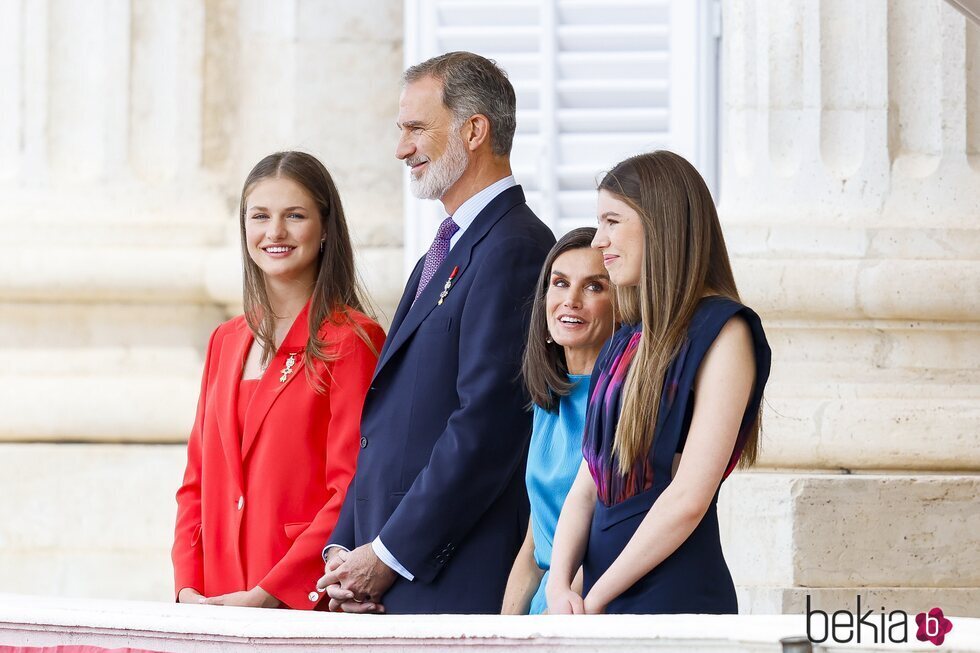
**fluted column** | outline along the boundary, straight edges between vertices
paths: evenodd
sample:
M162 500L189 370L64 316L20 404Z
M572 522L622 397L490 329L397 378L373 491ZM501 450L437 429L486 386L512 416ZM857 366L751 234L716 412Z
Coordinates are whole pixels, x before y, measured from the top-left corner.
M722 161L721 208L743 295L766 316L778 360L770 393L769 435L763 461L772 466L883 469L980 469L980 433L971 427L979 407L970 400L980 382L976 321L980 311L980 170L977 165L975 127L980 118L977 78L977 29L944 2L826 1L785 3L733 1L726 4L725 133Z
M0 108L0 188L5 198L0 227L16 246L0 259L1 330L9 334L10 367L0 373L0 411L12 416L0 425L0 440L184 440L194 404L201 351L207 332L240 303L236 208L243 176L262 156L280 149L304 149L320 156L336 175L367 280L383 309L390 309L398 295L401 197L399 166L391 155L398 93L400 14L389 2L373 2L345 11L339 3L208 0L177 0L163 3L126 0L0 2L0 14ZM51 356L38 334L54 325L89 324L85 332L64 337L67 345ZM357 88L354 80L373 75L385 83ZM73 386L93 389L92 398L80 394L76 411ZM65 403L57 411L43 409L52 400Z
M765 404L761 472L736 475L724 490L725 538L744 608L756 611L801 610L806 593L827 610L843 609L858 591L878 604L909 610L929 601L973 614L980 599L980 525L975 514L980 456L980 214L980 158L978 154L980 30L941 0L807 0L730 0L724 4L724 96L720 210L743 299L762 313L775 357Z
M0 549L0 584L6 591L171 599L168 555L176 490L199 391L204 349L210 331L241 306L237 205L244 175L261 157L276 150L303 149L321 157L338 180L363 272L381 308L390 311L401 290L401 168L393 157L401 52L401 3L382 0L348 3L337 0L6 0L0 3L0 225L8 245L0 262L0 446L6 500ZM89 506L81 522L75 500L87 497Z

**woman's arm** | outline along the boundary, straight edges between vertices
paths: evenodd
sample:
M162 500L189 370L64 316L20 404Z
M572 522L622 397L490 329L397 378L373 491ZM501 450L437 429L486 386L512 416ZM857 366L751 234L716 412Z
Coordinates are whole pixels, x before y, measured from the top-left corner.
M565 500L557 525L548 582L546 589L549 614L558 614L581 613L583 609L581 595L571 589L574 577L578 572L584 555L597 495L595 485L586 462L583 460L571 489Z
M215 345L217 329L211 334L207 347L195 420L188 441L186 466L182 483L176 494L177 510L174 541L172 548L172 559L175 576L175 597L182 603L181 594L183 590L192 590L183 592L184 597L193 603L204 590L204 573L202 545L200 541L202 529L201 500L201 474L204 420L209 377L211 373L212 352Z
M536 563L534 557L534 545L531 519L529 519L527 531L522 545L514 561L507 583L503 600L501 614L514 615L528 614L532 599L537 590L544 572Z
M751 331L743 319L735 318L727 322L706 354L695 380L695 404L689 433L676 475L651 508L622 552L591 589L584 602L586 613L602 613L609 602L620 595L675 551L691 534L700 522L711 503L730 460L747 403L754 383L755 367Z

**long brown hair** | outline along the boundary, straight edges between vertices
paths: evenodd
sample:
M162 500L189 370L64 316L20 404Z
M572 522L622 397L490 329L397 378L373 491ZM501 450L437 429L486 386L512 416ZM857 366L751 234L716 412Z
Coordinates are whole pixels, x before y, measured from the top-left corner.
M644 248L639 285L632 287L616 287L623 321L633 324L642 322L642 335L624 385L623 404L615 435L614 448L621 473L627 474L636 460L647 455L652 445L666 371L684 343L689 325L699 302L704 295L718 295L740 301L718 216L708 188L697 170L681 156L668 151L656 151L631 157L617 164L599 183L599 190L611 193L634 209L640 216L643 228ZM740 466L749 466L755 461L758 445L759 420L757 419L747 439L740 460Z
M558 240L547 255L538 278L532 305L529 332L522 363L522 374L532 403L549 412L554 412L557 408L560 397L569 395L573 384L567 378L568 370L563 346L549 341L549 333L547 322L546 297L550 283L552 268L556 259L568 250L589 249L597 231L594 227L583 227L571 230Z
M328 171L316 157L303 152L285 151L268 155L256 164L244 182L240 202L240 230L244 275L243 296L246 322L262 348L261 364L264 369L275 354L275 315L268 296L264 274L248 253L245 231L246 198L256 183L267 178L287 178L302 186L314 201L319 213L323 246L318 258L317 274L310 302L308 317L309 337L303 355L307 377L319 391L323 389L322 380L310 378L315 359L327 364L337 357L327 353L329 343L320 338L319 330L327 318L335 316L338 321L349 323L372 351L377 352L366 332L350 315L349 308L367 314L367 303L356 272L348 228L338 191Z

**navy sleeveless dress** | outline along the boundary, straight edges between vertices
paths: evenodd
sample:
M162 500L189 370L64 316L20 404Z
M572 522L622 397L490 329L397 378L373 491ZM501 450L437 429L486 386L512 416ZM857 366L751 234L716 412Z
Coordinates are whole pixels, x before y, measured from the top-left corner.
M750 326L755 350L756 378L725 477L734 469L751 428L757 420L762 394L769 375L771 355L759 317L750 309L730 299L714 296L701 300L689 326L686 342L668 369L652 447L646 459L639 460L626 476L621 475L611 447L622 404L621 390L640 339L641 325L627 325L618 330L600 353L592 375L582 452L595 482L598 496L583 564L585 594L618 557L653 504L670 483L674 454L683 451L695 401L694 380L703 358L726 322L737 314ZM733 614L738 612L734 585L721 548L717 511L718 490L700 524L678 549L607 606L606 613L658 614L673 613Z

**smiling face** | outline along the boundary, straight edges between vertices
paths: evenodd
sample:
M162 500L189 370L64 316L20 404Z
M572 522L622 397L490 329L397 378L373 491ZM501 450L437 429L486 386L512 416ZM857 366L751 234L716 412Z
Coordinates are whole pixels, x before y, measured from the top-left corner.
M642 219L638 213L620 198L606 190L599 190L597 204L598 228L591 246L601 252L603 262L611 280L615 285L625 287L639 285L644 253L644 235Z
M425 77L406 85L401 94L397 124L401 134L396 150L396 156L410 167L411 189L413 194L420 199L441 199L465 172L469 161L468 151L458 129L454 124L454 117L442 101L442 82L432 77Z
M302 185L286 177L269 177L257 181L246 195L244 220L246 245L249 256L264 274L267 280L295 281L310 285L316 280L322 234L320 213L314 200Z
M551 269L549 284L545 298L547 324L548 330L554 342L564 347L567 360L573 358L576 350L591 353L589 368L606 340L610 337L613 326L613 292L599 252L586 248L567 250L555 259Z

